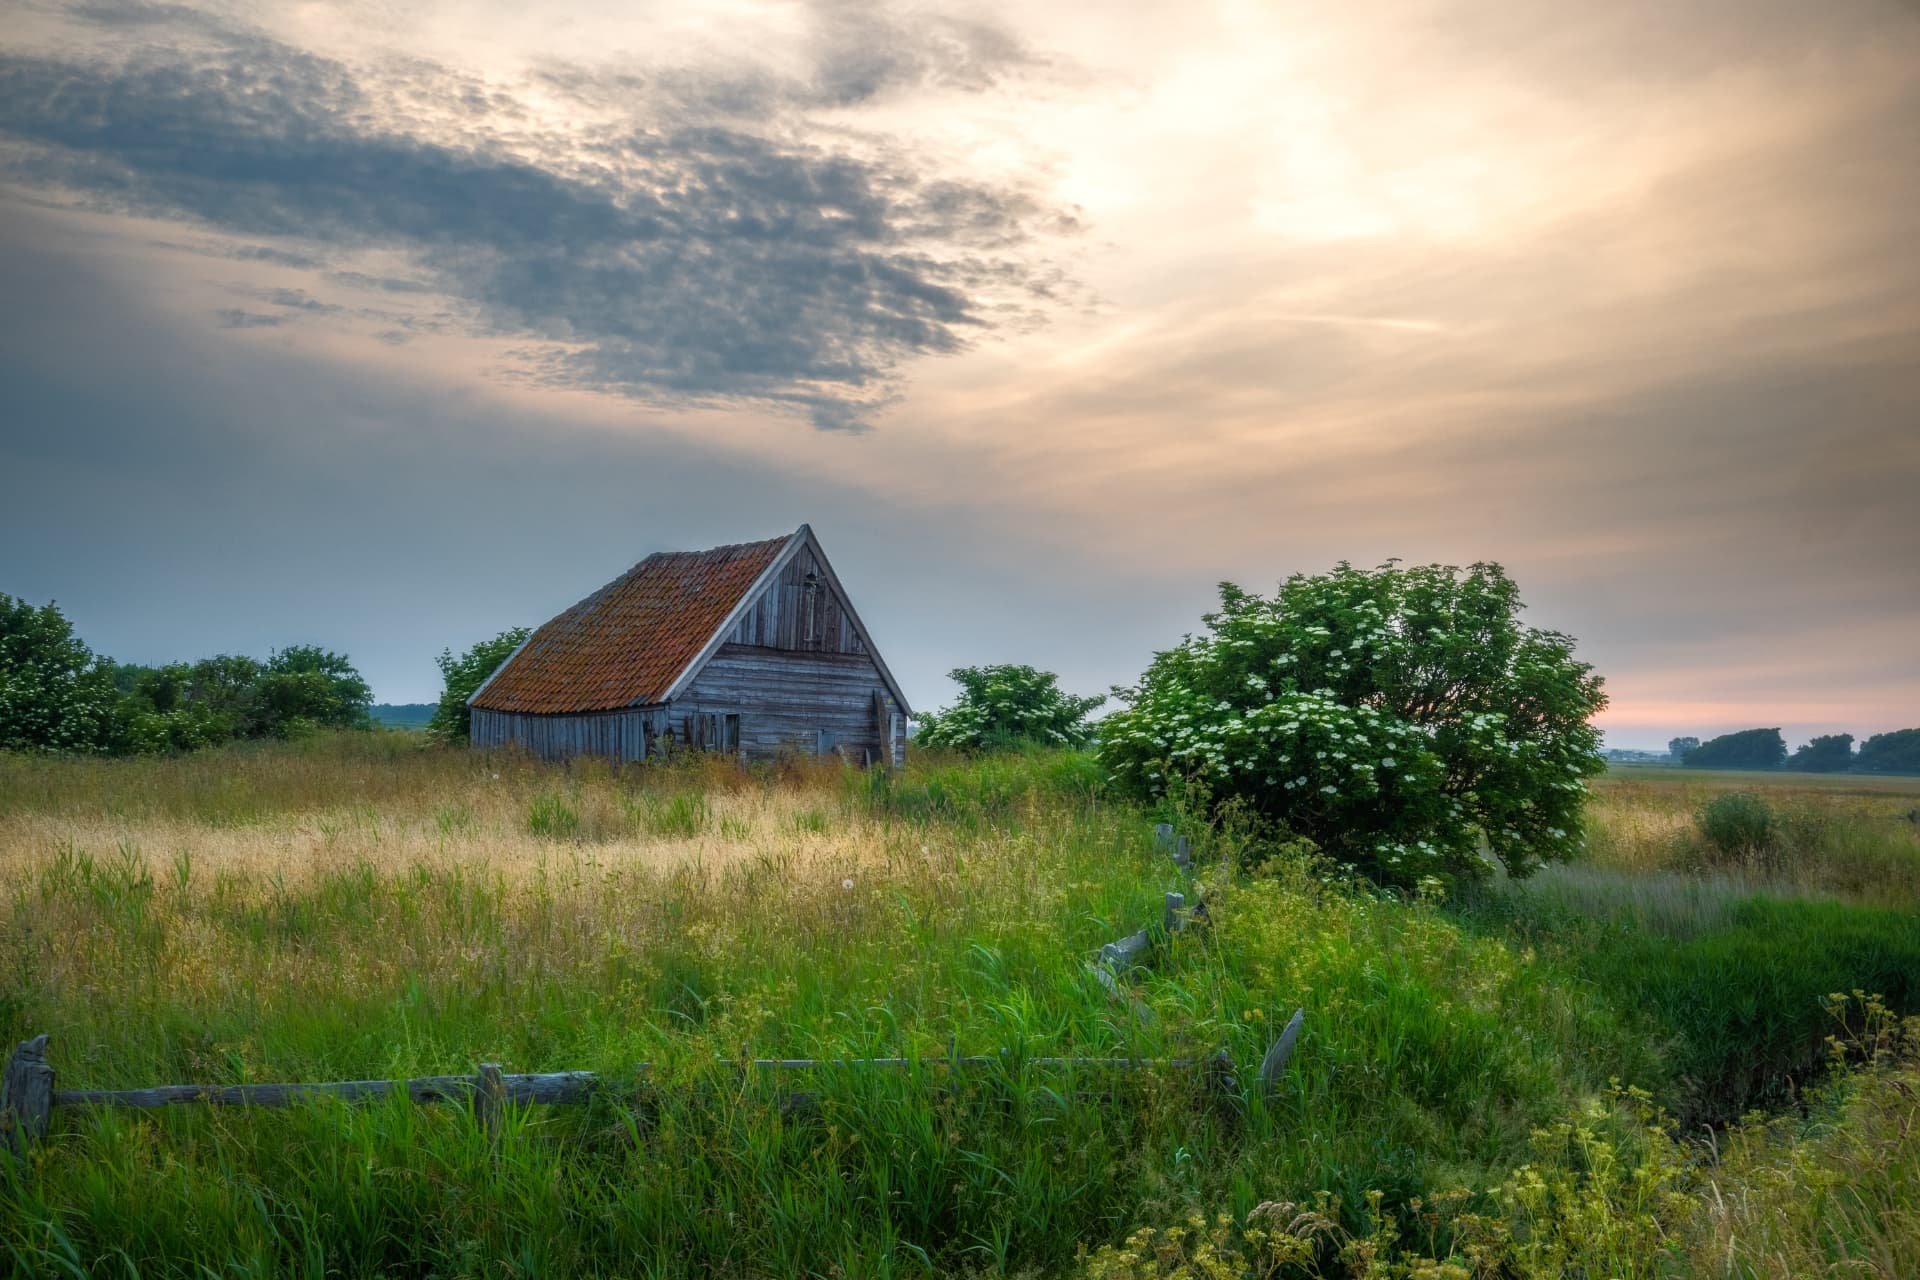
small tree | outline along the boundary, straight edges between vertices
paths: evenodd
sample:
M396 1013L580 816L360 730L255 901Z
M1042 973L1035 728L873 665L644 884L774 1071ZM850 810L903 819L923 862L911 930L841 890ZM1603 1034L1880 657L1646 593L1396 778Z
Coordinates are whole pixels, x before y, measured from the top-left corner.
M1853 736L1848 733L1816 737L1796 750L1788 761L1788 767L1796 770L1812 772L1838 772L1848 770L1853 763Z
M428 732L440 741L465 742L470 737L471 712L466 702L530 634L528 627L511 628L473 646L456 658L450 649L444 649L435 661L443 674L443 692L428 725Z
M1750 729L1716 737L1689 751L1683 759L1683 764L1693 768L1745 769L1773 769L1783 765L1787 758L1787 749L1779 727Z
M953 669L949 675L961 688L961 697L952 707L921 717L916 741L925 745L977 751L1029 743L1047 746L1082 747L1090 737L1087 715L1106 701L1103 696L1073 696L1059 689L1056 675L1029 666L1004 664Z
M1189 778L1204 785L1216 802L1234 798L1382 883L1415 884L1429 876L1474 877L1488 869L1478 853L1481 838L1517 876L1577 849L1585 778L1604 769L1591 717L1606 704L1600 678L1575 658L1570 637L1520 624L1518 592L1499 565L1354 568L1344 563L1328 575L1291 577L1270 600L1222 583L1221 609L1204 617L1210 632L1157 655L1137 686L1119 693L1129 705L1101 724L1101 757L1120 786L1151 797Z
M1853 767L1859 772L1920 773L1920 727L1872 735L1863 744Z
M264 736L286 736L312 726L336 728L368 728L371 689L346 656L311 645L296 645L273 652L259 673L255 698L257 733Z
M1668 744L1669 755L1676 761L1682 761L1687 753L1700 746L1700 738L1688 736L1671 739Z
M95 657L87 645L74 634L72 626L52 601L41 608L0 592L0 750L96 753L109 749L114 734L116 694L112 663Z

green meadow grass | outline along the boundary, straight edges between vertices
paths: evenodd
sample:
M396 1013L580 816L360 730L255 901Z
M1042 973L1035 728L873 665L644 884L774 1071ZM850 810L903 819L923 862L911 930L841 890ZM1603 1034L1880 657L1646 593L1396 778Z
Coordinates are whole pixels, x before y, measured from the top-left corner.
M469 1074L483 1060L517 1071L592 1069L614 1084L590 1105L514 1111L496 1143L461 1106L315 1104L287 1110L61 1111L30 1169L0 1173L0 1256L28 1275L827 1276L1069 1274L1142 1227L1221 1213L1241 1232L1267 1202L1323 1200L1348 1245L1324 1236L1294 1272L1391 1275L1472 1242L1480 1220L1525 1218L1505 1188L1542 1154L1540 1132L1600 1104L1616 1076L1683 1112L1725 1062L1701 1047L1728 1038L1763 1085L1803 1057L1807 1026L1763 1027L1691 1006L1687 992L1725 990L1728 965L1786 983L1783 951L1823 939L1799 986L1753 987L1788 1008L1803 988L1911 995L1912 916L1826 901L1731 901L1682 928L1646 928L1585 903L1452 906L1379 897L1301 861L1233 875L1228 838L1196 830L1212 925L1158 940L1152 965L1128 977L1151 1021L1112 1000L1086 969L1101 944L1160 919L1164 893L1197 885L1153 848L1151 816L1106 798L1097 765L1073 753L916 762L898 776L797 763L750 773L708 761L625 771L394 745L397 735L359 735L159 761L0 761L0 1037L48 1033L61 1088ZM1225 1106L1197 1070L1037 1067L1037 1056L1203 1058L1225 1049L1242 1087ZM748 1057L914 1058L907 1071L832 1069L786 1079L742 1068ZM1306 1030L1273 1100L1251 1088L1261 1058L1294 1008L1307 1010ZM1493 1274L1544 1274L1505 1236ZM1644 1120L1616 1121L1632 1151L1654 1151ZM954 1077L941 1063L954 1051L997 1061ZM1384 1228L1427 1216L1417 1244Z

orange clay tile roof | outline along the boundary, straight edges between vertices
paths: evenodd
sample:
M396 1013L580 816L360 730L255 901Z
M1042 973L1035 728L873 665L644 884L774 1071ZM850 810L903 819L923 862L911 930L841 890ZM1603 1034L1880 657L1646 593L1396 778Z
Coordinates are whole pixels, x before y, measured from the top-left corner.
M785 537L694 552L663 552L648 557L622 576L539 627L473 699L471 705L490 710L533 714L602 711L656 702L713 636L743 596L792 539Z

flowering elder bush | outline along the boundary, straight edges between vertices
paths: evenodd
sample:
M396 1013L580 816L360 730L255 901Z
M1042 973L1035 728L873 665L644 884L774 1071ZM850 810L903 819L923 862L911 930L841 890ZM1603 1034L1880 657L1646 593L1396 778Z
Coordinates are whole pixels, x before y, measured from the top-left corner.
M1522 876L1575 850L1586 777L1604 768L1590 717L1606 704L1601 679L1573 656L1572 638L1520 624L1518 591L1499 565L1400 567L1392 563L1368 571L1343 563L1327 575L1290 577L1270 599L1222 583L1220 610L1203 617L1210 631L1157 655L1135 689L1115 691L1127 705L1102 722L1100 754L1116 785L1146 796L1162 795L1176 778L1200 781L1215 803L1236 797L1379 882L1406 885L1480 875L1488 868L1477 852L1481 836L1511 873Z
M114 712L118 697L110 664L98 660L53 603L37 608L26 601L0 593L0 750L94 752L107 749L114 733Z
M1090 736L1086 715L1106 701L1103 696L1082 697L1067 694L1058 688L1056 675L1024 665L991 665L953 670L949 676L961 686L961 698L950 708L921 717L915 741L924 745L979 750L1028 742L1053 746L1083 746Z

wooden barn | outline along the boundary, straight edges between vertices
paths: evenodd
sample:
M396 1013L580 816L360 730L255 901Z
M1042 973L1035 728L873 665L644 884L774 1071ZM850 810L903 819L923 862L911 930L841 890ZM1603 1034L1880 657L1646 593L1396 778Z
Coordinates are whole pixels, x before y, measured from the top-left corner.
M909 706L808 525L790 536L699 551L658 553L538 628L470 698L472 743L484 747L517 745L547 760L589 754L636 761L677 748L697 748L762 760L785 750L838 755L856 764L903 763Z

